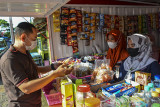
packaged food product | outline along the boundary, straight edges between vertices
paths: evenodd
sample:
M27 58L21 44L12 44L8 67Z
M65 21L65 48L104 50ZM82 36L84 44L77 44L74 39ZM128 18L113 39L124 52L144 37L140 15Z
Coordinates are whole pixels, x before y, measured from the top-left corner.
M69 8L65 7L62 7L61 10L61 14L64 15L69 15Z
M142 107L146 107L147 106L147 102L146 104L145 101L141 98L137 96L133 96L129 98L131 103L131 106L136 107L141 106Z
M136 82L142 85L142 89L144 89L144 86L151 82L151 73L147 73L139 71L136 71L135 74L135 82Z
M70 82L66 80L62 80L61 82L61 86L62 100L62 106L65 107L74 107L73 94L73 89L72 82Z
M116 99L116 107L129 107L129 102L130 102L129 100L129 96L121 96L121 97Z

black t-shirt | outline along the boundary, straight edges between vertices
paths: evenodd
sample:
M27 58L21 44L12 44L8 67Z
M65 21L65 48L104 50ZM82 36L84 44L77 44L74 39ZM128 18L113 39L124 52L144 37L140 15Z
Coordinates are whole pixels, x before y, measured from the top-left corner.
M27 50L27 54L24 54L18 51L11 45L10 49L1 57L0 62L0 70L5 90L8 96L9 103L9 107L41 107L41 90L39 90L35 92L28 94L23 93L18 87L21 84L26 80L28 79L29 81L38 78L37 67L33 61L31 56Z

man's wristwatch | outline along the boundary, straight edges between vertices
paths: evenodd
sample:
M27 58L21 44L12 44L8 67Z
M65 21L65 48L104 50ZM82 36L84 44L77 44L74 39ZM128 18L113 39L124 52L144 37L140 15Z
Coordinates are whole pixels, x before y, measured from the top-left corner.
M52 68L50 69L55 70L54 64L52 62L51 67Z

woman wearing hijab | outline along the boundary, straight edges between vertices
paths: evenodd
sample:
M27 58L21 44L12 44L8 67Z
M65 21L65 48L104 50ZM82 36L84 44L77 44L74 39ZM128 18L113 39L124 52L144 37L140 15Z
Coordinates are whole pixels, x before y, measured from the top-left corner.
M126 48L126 43L124 35L118 30L112 30L106 35L108 46L109 46L109 50L108 50L106 58L109 59L110 59L110 65L111 69L114 69L115 66L120 66L121 62L127 58L129 56L127 51Z
M120 71L121 72L120 79L130 79L134 80L135 76L134 78L135 71L143 71L141 72L151 73L151 79L154 80L154 76L156 75L160 75L160 67L157 61L151 57L152 48L151 43L149 37L139 34L134 34L132 35L127 37L127 49L130 56L121 64Z

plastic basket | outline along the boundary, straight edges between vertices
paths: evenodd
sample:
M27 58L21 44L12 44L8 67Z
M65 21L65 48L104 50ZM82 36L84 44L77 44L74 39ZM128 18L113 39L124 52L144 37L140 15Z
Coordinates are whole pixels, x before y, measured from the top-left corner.
M92 75L88 75L83 77L77 77L72 74L70 74L70 78L73 79L84 79L84 78L88 80L90 80Z
M48 84L44 87L42 88L44 95L46 98L48 105L51 105L62 104L62 96L61 92L56 93L52 94L49 94L50 90L53 88L52 83L56 81L57 80L54 80Z
M51 94L48 95L44 93L45 96L47 101L48 105L52 105L61 104L62 102L62 96L61 92L57 92L59 93Z

